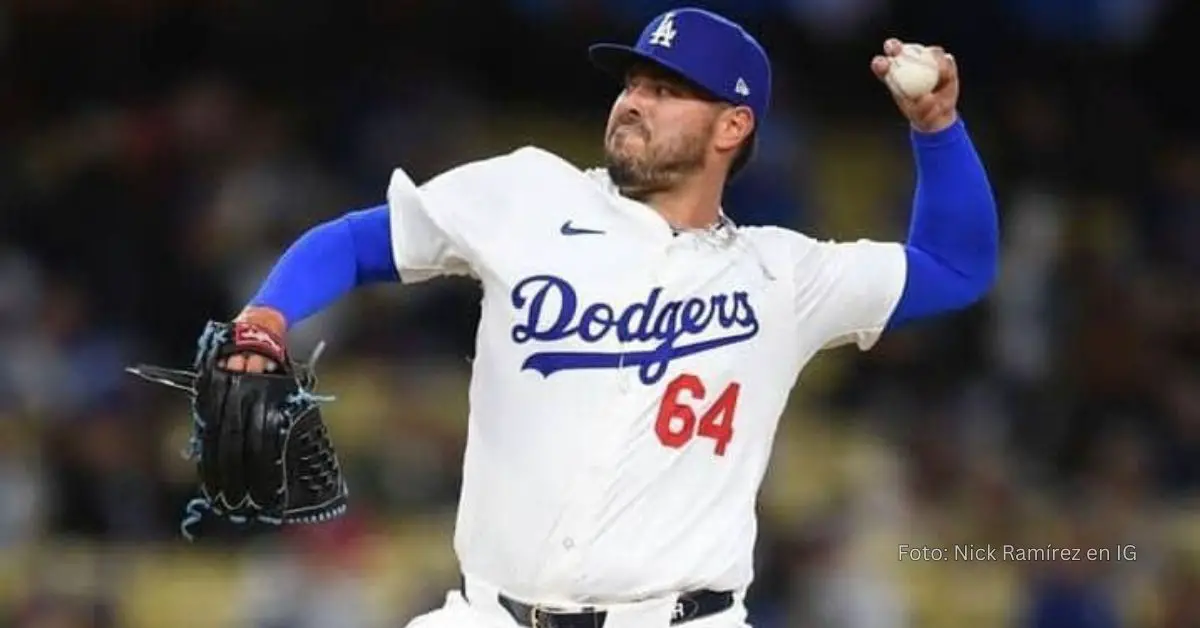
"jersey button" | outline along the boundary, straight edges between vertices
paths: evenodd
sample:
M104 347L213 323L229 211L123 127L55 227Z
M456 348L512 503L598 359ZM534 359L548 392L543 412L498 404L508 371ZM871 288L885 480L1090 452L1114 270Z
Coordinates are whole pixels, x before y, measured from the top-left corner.
M562 545L565 549L569 550L573 549L575 544L573 538L567 537L562 541Z

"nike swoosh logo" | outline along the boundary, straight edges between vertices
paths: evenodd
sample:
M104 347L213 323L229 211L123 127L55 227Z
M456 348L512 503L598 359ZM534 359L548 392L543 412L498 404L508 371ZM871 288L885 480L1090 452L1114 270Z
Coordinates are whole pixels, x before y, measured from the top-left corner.
M563 223L560 229L561 234L565 236L592 234L601 234L605 233L604 231L591 229L579 228L573 226L573 221L568 220L567 222Z

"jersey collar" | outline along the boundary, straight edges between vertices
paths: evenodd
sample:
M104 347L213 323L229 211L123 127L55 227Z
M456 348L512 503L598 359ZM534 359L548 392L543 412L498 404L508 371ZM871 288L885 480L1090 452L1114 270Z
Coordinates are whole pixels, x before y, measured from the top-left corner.
M619 200L625 206L635 206L640 210L639 214L653 219L656 224L672 237L687 234L714 241L724 241L732 238L737 229L736 223L720 207L718 219L715 223L706 227L696 228L676 228L665 221L651 208L641 202L622 196L619 189L612 181L606 169L598 167L585 170L585 174L606 192ZM649 216L644 210L650 210Z

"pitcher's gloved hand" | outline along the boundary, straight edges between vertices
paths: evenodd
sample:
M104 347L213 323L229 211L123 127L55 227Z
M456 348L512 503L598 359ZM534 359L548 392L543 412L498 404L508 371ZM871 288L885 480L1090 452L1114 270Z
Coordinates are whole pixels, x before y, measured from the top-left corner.
M144 365L126 369L142 378L186 391L191 399L193 430L188 455L197 462L201 494L189 504L182 532L190 538L190 526L199 522L204 510L233 523L259 522L267 524L314 523L343 515L347 505L347 489L342 471L320 413L319 402L329 400L312 394L316 383L312 368L321 349L319 345L307 365L290 361L282 339L266 327L244 321L232 323L209 322L199 340L198 349L191 371ZM275 366L269 373L229 369L226 362L233 356L261 356L264 365Z

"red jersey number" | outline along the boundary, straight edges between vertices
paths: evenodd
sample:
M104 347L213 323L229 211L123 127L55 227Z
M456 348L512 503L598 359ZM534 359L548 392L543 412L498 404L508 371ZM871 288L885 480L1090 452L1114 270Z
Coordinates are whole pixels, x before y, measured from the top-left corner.
M722 457L734 433L733 425L740 387L736 382L731 383L703 410L703 414L697 418L696 407L706 400L707 390L700 378L692 374L684 373L672 380L666 387L656 418L655 429L660 442L666 447L681 448L697 436L712 439L714 443L714 454Z

